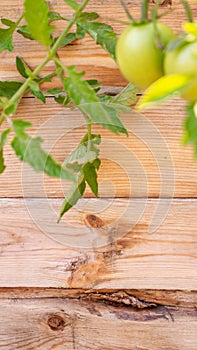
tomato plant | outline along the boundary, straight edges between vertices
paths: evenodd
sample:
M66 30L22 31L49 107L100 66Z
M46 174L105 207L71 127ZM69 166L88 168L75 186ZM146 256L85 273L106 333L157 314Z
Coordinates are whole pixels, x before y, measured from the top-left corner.
M14 50L14 35L15 31L24 39L37 41L42 45L45 52L44 58L33 70L30 64L21 57L16 56L16 67L20 76L19 81L0 81L0 107L1 111L0 122L2 129L0 136L0 173L4 172L6 166L4 158L4 147L8 139L8 135L12 134L11 146L17 157L24 162L28 163L36 172L45 172L48 176L57 177L72 182L61 208L58 221L60 221L62 217L82 196L88 185L95 196L98 196L98 189L97 174L101 162L99 157L100 151L99 147L102 135L92 134L92 124L99 124L116 134L129 134L119 118L122 110L128 110L127 106L136 102L136 89L129 85L115 97L100 93L101 83L94 79L86 80L84 76L86 72L79 72L75 66L66 66L59 57L58 50L78 39L83 39L87 34L114 59L117 36L113 29L110 25L99 21L99 13L85 11L90 0L82 0L80 4L74 0L63 0L67 5L68 16L64 17L61 13L50 11L50 6L46 0L24 0L24 10L15 22L3 17L0 21L4 27L0 29L0 52ZM43 140L39 137L33 137L27 132L31 125L28 121L13 118L21 100L28 92L45 104L48 96L65 108L75 108L79 110L87 126L87 131L77 147L61 165L52 155L46 152L42 145ZM50 83L55 76L58 85L46 91L41 85L45 82ZM43 74L43 69L50 61L55 69L48 75ZM61 20L63 31L56 37L55 24Z
M182 23L183 31L178 33L177 37L171 41L165 50L164 54L163 67L164 75L152 83L147 89L137 105L141 110L145 108L152 107L166 100L178 95L179 96L187 101L186 110L186 119L184 124L185 134L183 138L184 143L192 143L194 146L196 159L197 157L197 24L193 19L193 13L189 3L184 0L180 0L185 10L188 22Z
M35 171L41 171L50 176L57 177L72 181L70 189L67 194L62 206L59 219L81 198L88 184L94 195L98 195L97 173L101 162L99 158L101 137L92 133L92 124L99 124L116 134L129 135L121 121L120 115L124 109L136 102L138 89L148 89L141 101L141 105L152 105L170 97L175 93L191 100L187 107L187 120L185 124L187 142L191 142L195 145L197 154L197 120L196 116L197 86L197 25L192 22L192 12L187 0L180 0L185 7L189 23L185 25L186 32L175 41L175 45L172 50L166 50L168 43L174 40L174 34L171 28L159 21L158 9L161 1L151 1L154 3L150 17L149 0L141 0L141 19L134 19L123 0L120 0L124 8L129 20L127 27L120 36L118 40L116 34L111 26L99 21L99 15L95 12L85 12L90 0L82 0L80 5L76 0L63 0L71 8L72 14L65 17L60 13L51 11L48 2L44 0L24 0L24 11L15 22L3 17L0 21L4 27L0 29L0 52L14 50L14 32L26 39L38 41L46 51L45 58L33 70L30 64L21 57L16 57L16 67L20 76L19 81L0 81L0 125L5 126L0 135L0 174L5 170L4 149L9 134L13 135L11 146L17 157L32 166ZM32 137L27 130L32 125L27 121L13 118L21 100L28 92L45 104L48 95L58 103L67 108L78 108L87 124L87 131L78 146L62 164L58 163L42 146L42 139L38 137ZM73 66L65 66L58 54L58 50L78 39L82 39L88 34L99 45L117 62L122 73L131 83L115 97L104 95L100 92L101 83L96 80L88 80L84 78L85 72L80 72ZM51 81L55 77L59 84L46 92L42 87L42 83ZM55 69L48 75L43 75L43 69L50 61ZM63 29L59 36L55 36L55 25L57 21L61 21Z
M120 36L117 42L116 53L116 57L118 65L124 77L133 84L142 89L146 89L153 82L161 77L164 73L163 67L164 51L165 47L174 36L173 30L164 24L159 22L155 23L151 22L143 23L135 23L128 26Z

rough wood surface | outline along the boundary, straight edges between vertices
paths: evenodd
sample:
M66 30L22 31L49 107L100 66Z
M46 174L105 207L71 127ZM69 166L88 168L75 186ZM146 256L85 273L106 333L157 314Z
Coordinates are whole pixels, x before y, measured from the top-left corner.
M197 303L197 291L185 290L171 290L133 289L123 289L125 290L117 289L91 289L83 290L85 289L45 288L33 287L35 288L19 287L21 288L0 288L0 299L34 299L57 298L85 300L89 300L106 304L108 303L117 306L134 306L138 308L145 308L157 305L183 307L195 307Z
M197 344L196 334L197 320L195 308L181 308L161 306L154 306L143 309L138 309L128 306L117 307L112 305L97 303L90 301L78 300L69 300L58 298L53 299L11 300L0 300L1 315L0 322L0 347L5 350L20 349L30 350L31 349L37 349L50 350L54 349L63 350L143 350L183 350L196 350Z
M184 105L178 98L173 104L169 103L163 107L149 111L142 115L134 111L121 117L130 132L129 137L123 136L115 136L110 132L98 127L93 131L102 133L103 137L101 148L102 167L99 173L99 197L173 197L197 197L197 163L193 158L193 151L191 147L184 147L181 143L181 138L183 133L182 126L184 118ZM15 116L31 121L34 125L33 132L42 136L45 141L44 146L61 162L71 153L86 132L83 119L77 111L70 111L59 106L50 99L47 100L47 104L43 105L32 98L24 99ZM9 144L6 149L5 158L7 169L1 176L0 197L19 197L23 196L32 197L63 197L68 189L69 183L38 174L28 167L24 167L22 163L18 161ZM92 195L88 188L86 196Z
M85 199L80 202L78 209L74 209L68 213L58 230L56 224L56 214L60 205L60 200L27 199L26 203L21 199L1 199L0 204L1 229L0 282L0 287L57 287L78 288L167 289L196 290L197 286L196 261L197 256L196 223L197 200L173 200L166 220L162 222L163 211L157 213L161 216L160 227L154 232L149 232L149 225L153 221L152 216L159 203L157 200L148 200L145 209L143 200L107 200ZM140 220L133 226L137 216ZM48 209L48 204L52 209L52 213ZM161 203L169 204L168 200ZM28 215L27 208L32 216ZM193 218L191 222L191 212Z

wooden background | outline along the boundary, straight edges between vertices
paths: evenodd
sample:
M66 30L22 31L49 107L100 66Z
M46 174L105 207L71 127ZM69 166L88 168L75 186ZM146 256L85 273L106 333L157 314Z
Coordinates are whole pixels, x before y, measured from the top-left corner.
M197 350L197 317L196 313L197 287L197 162L194 162L192 148L181 146L184 103L177 99L161 107L144 113L147 126L154 125L155 133L149 135L149 145L145 143L143 137L147 137L145 127L136 119L136 114L124 116L124 122L131 128L129 137L116 137L102 128L94 128L103 133L105 141L102 150L103 163L99 175L100 190L98 199L92 198L88 189L84 200L64 217L61 233L57 227L48 237L51 222L57 214L67 186L59 181L36 175L30 168L23 168L8 145L6 152L7 169L1 177L0 188L0 272L0 349L5 350L24 349L63 350ZM31 121L34 125L32 133L40 132L46 139L45 147L51 147L46 137L52 139L52 153L62 162L85 132L78 113L68 111L59 106L49 97L45 106L27 95L17 112L17 117ZM118 92L125 82L114 63L100 47L96 46L92 39L86 38L60 50L60 55L66 64L77 64L80 70L85 69L89 78L96 78L104 83L104 88L110 92ZM15 35L15 53L2 53L0 61L0 79L19 79L13 60L16 54L23 57L33 69L46 54L38 44L22 40L21 36ZM127 19L118 0L91 0L89 10L96 10L103 20L113 25L118 34L124 26L114 21ZM2 0L0 4L1 17L18 18L22 11L22 0ZM174 12L165 19L178 31L185 13L177 0L172 5ZM50 1L52 9L62 11L67 17L71 12L62 0ZM70 132L56 139L62 125L58 123L63 117L70 126ZM129 9L136 15L139 11L139 1L128 1ZM159 208L154 221L159 225L155 231L150 231L154 210ZM50 72L53 64L49 64L44 72ZM45 208L51 208L52 218ZM193 8L197 18L197 6ZM110 232L116 239L111 241ZM167 178L162 179L162 171Z

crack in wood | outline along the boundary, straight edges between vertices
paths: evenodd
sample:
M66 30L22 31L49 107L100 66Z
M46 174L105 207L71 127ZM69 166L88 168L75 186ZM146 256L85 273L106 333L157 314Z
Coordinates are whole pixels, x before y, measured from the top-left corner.
M141 300L136 297L133 296L124 291L116 291L118 292L110 293L103 293L99 292L89 293L87 291L87 295L82 296L82 299L98 302L115 306L122 306L133 307L138 309L151 308L159 306L155 303L150 303L146 301Z
M0 300L3 299L11 300L34 299L57 298L66 299L81 299L89 297L96 300L97 299L105 297L111 298L119 296L127 295L124 301L124 305L128 302L127 300L128 296L136 299L143 303L155 305L188 307L196 308L197 302L197 291L187 290L169 290L133 289L86 289L78 288L70 289L66 288L61 288L23 287L18 287L14 288L10 287L6 288L0 287Z

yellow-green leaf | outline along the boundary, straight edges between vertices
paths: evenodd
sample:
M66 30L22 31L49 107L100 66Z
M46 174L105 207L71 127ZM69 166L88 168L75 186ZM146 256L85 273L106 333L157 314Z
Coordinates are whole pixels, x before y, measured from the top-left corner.
M191 80L191 76L184 74L174 74L170 75L164 76L155 82L146 90L144 94L139 101L137 107L141 110L147 108L149 108L166 100L172 97L177 94L181 91L189 84Z
M27 22L27 26L33 38L39 41L39 42L47 47L50 45L51 41L51 34L54 28L49 25L49 20L48 16L49 12L49 7L48 3L44 0L25 0L24 4L25 8L25 18Z
M183 25L182 26L185 32L193 36L195 37L193 38L197 38L197 23L191 22L186 22L181 24Z

